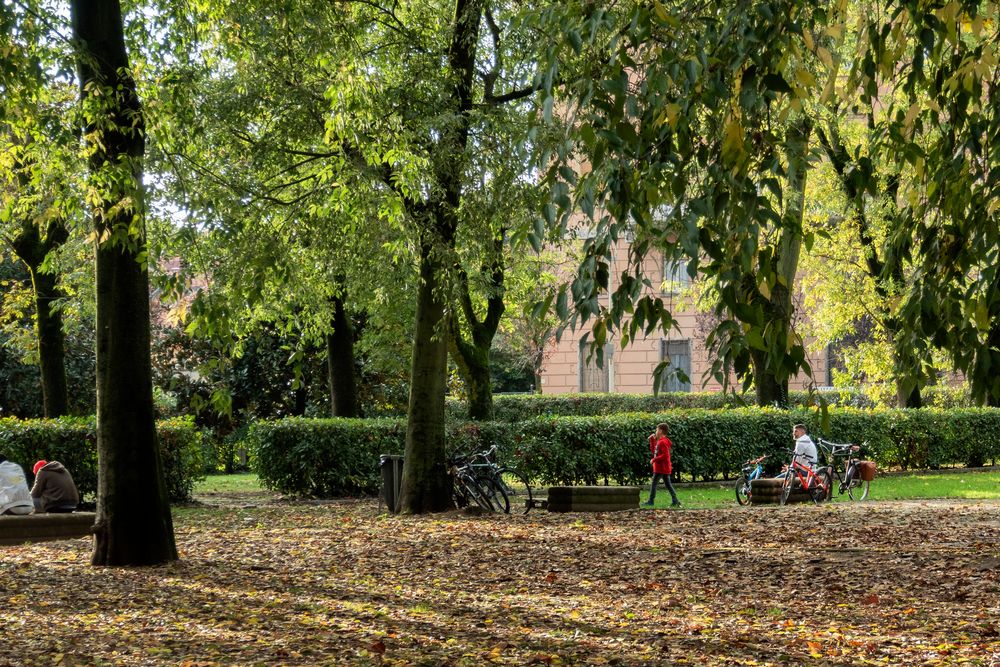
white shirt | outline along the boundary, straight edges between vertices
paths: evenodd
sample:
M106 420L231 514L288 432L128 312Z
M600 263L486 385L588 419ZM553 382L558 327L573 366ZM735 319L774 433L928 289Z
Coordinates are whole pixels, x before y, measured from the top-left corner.
M0 465L0 515L12 509L14 514L24 514L34 510L34 505L26 481L25 474L19 465L10 461L3 461Z
M794 459L812 470L818 461L818 454L816 446L807 434L804 434L796 440L794 451Z

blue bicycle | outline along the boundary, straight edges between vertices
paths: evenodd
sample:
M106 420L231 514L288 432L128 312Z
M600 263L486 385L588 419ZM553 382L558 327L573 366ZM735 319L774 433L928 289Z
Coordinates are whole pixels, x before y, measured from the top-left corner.
M768 457L765 455L756 459L746 461L743 466L740 475L737 479L735 488L736 498L740 505L746 505L750 502L752 491L752 481L759 478L763 477L764 471L762 464Z

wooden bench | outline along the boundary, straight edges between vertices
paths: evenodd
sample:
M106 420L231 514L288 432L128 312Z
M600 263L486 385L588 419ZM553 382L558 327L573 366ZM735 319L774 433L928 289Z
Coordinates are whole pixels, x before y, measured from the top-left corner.
M16 545L25 543L85 537L92 534L95 521L95 514L91 512L76 512L72 513L55 514L7 515L0 516L0 545Z
M595 486L557 486L548 488L547 499L547 510L553 512L593 512L616 511L638 509L639 505L640 491L639 487Z

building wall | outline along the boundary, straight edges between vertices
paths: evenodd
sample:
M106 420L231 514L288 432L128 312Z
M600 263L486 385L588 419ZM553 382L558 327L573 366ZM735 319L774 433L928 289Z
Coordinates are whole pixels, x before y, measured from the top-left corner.
M714 379L703 385L703 375L711 366L702 333L698 331L697 313L693 308L680 309L683 299L666 291L654 289L656 296L662 298L678 322L679 328L668 333L658 331L647 337L633 341L627 348L621 350L617 336L608 347L611 349L610 364L605 357L605 363L609 368L609 391L623 393L652 393L653 372L661 360L663 341L690 341L691 364L690 391L721 391L721 385ZM582 392L580 340L589 329L574 331L566 330L558 343L553 337L547 350L541 373L542 392L546 394ZM822 354L808 356L817 385L827 385L827 356ZM647 258L642 269L655 285L664 272L659 258ZM803 375L790 380L790 389L807 389L811 382L810 378ZM617 258L628 256L621 251L617 252L611 276L618 276L625 267L625 261Z

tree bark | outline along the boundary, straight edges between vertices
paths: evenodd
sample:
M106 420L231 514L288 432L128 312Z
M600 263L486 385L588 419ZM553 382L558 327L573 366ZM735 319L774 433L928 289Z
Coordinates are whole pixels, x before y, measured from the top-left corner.
M421 243L420 276L416 308L416 324L411 366L411 385L408 408L408 418L401 493L401 512L406 513L422 513L442 511L451 508L451 482L446 465L445 411L447 349L446 334L443 330L446 306L438 280L444 270L430 241L425 240Z
M460 309L470 334L470 340L466 340L455 317L451 319L449 328L451 348L453 357L466 385L467 395L467 417L473 421L490 421L493 415L493 403L490 355L492 344L505 308L504 297L503 232L494 240L493 261L483 267L483 273L488 275L490 292L487 298L487 313L481 321L478 317L473 306L468 278L465 272L459 268L458 273Z
M56 275L42 271L42 266L48 254L64 243L69 236L63 220L55 220L49 224L43 237L37 225L32 220L26 220L11 243L13 251L28 269L32 282L36 311L36 333L42 389L44 416L49 419L68 414L68 394L65 364L65 341L61 314L50 307L62 296ZM28 179L22 179L22 186L29 187Z
M65 340L61 312L52 309L52 305L63 295L58 285L57 276L41 270L48 255L65 243L68 238L68 231L64 220L60 217L50 220L43 231L29 216L22 221L18 234L10 241L13 252L27 267L31 278L36 310L36 332L43 399L43 413L46 418L55 418L68 413L68 394L65 364ZM16 159L15 167L22 191L27 191L33 187L29 173L32 165L27 159Z
M53 418L69 414L67 379L65 364L65 340L62 317L59 311L50 309L54 302L62 296L55 276L32 269L32 276L35 290L36 320L40 371L42 386L44 413L46 418Z
M442 130L441 137L431 150L436 183L429 200L423 203L409 202L407 208L420 230L420 281L417 298L415 336L411 368L411 382L401 496L401 512L406 513L423 513L443 510L451 507L451 481L448 475L444 409L445 405L448 325L446 321L447 306L443 282L447 269L444 259L454 248L469 134L469 115L473 108L472 88L478 35L482 12L482 0L458 0L448 58L449 69L455 81L451 91L453 120Z
M329 381L331 400L331 414L335 417L358 417L357 387L355 379L354 356L354 330L341 298L334 298L334 315L332 323L332 332L326 336Z
M93 565L153 565L178 559L154 420L151 371L149 289L143 220L142 159L144 152L144 125L134 80L130 77L123 33L123 18L118 0L72 0L71 5L73 36L78 46L78 63L82 107L87 111L85 137L89 152L90 186L100 195L91 212L96 230L97 328L97 390L98 496Z

